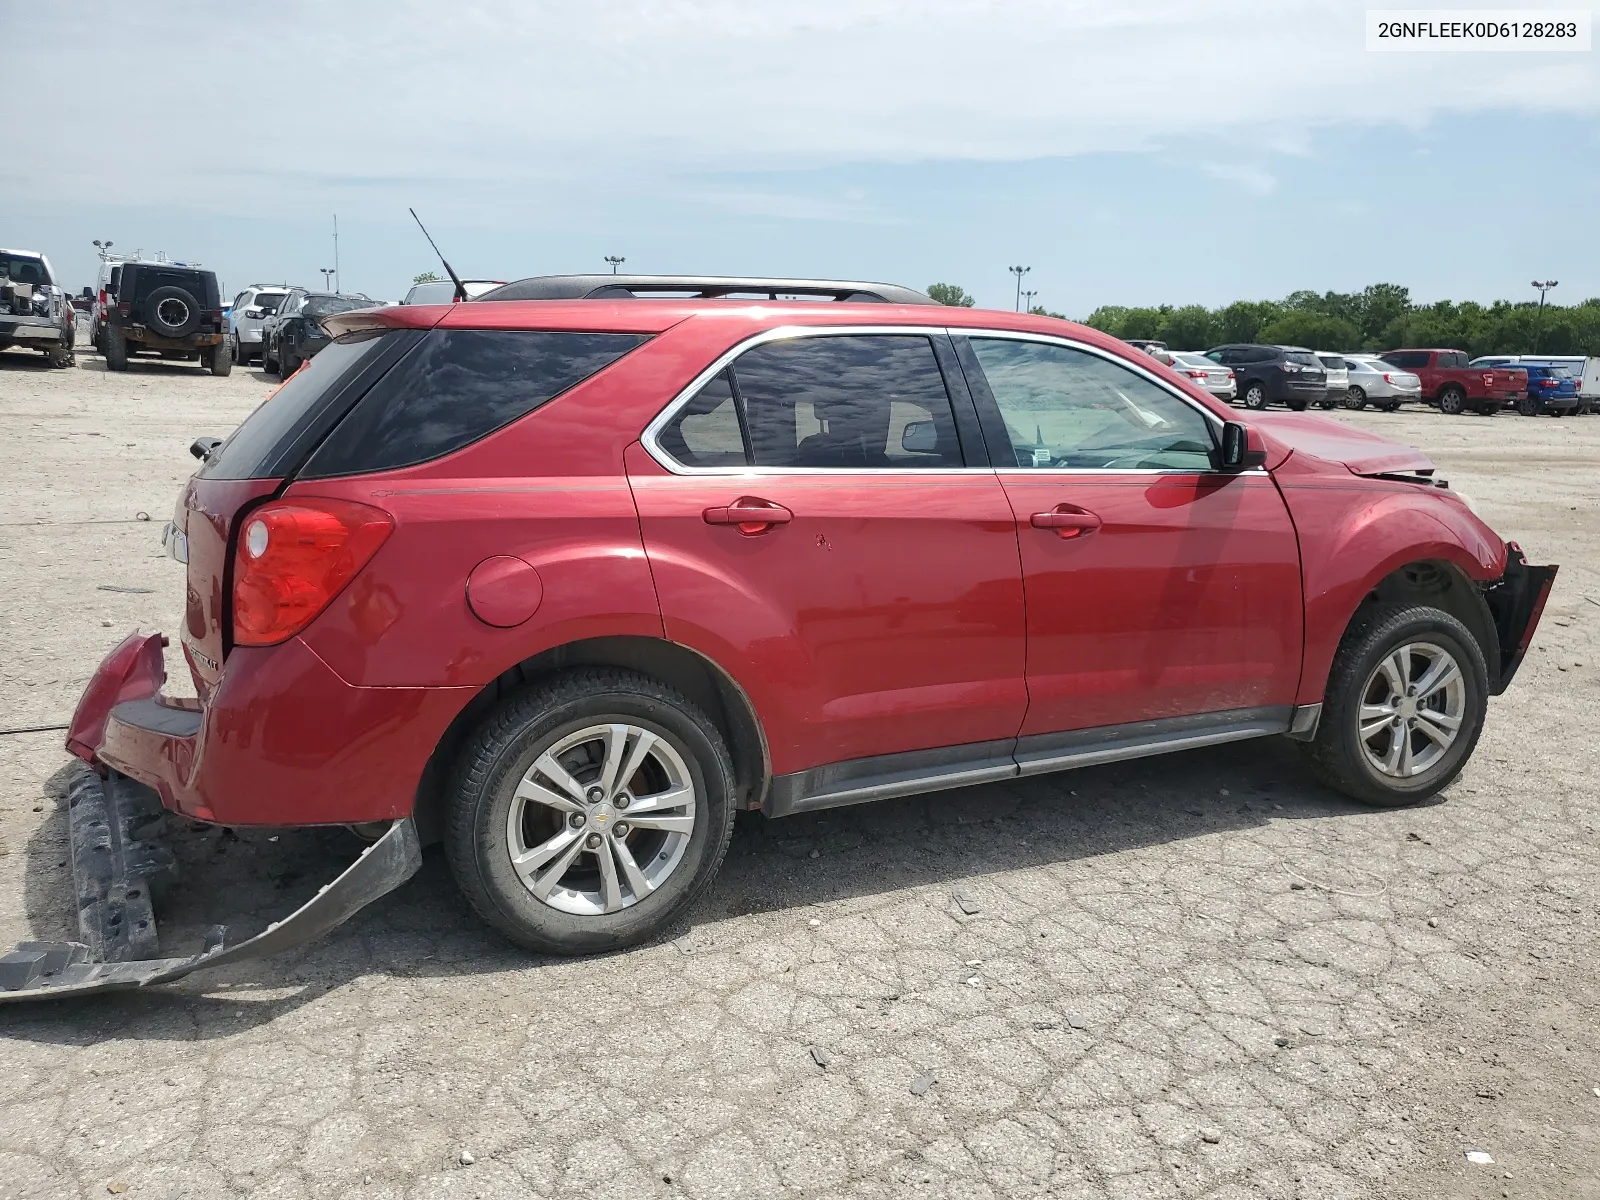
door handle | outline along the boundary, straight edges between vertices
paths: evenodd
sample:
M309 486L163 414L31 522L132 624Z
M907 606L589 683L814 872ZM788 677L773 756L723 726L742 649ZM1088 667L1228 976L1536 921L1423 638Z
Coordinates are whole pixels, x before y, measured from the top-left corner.
M703 518L708 525L734 525L745 535L763 534L776 525L786 524L793 519L793 513L783 506L758 497L744 496L725 506L711 507L704 509Z
M1096 515L1068 504L1059 504L1052 511L1033 513L1029 521L1034 528L1055 530L1057 536L1065 539L1082 537L1095 531L1101 527L1103 521Z

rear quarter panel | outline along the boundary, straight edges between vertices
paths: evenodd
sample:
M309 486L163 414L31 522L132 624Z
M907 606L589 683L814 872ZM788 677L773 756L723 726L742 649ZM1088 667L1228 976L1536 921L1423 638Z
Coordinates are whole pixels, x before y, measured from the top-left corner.
M1448 562L1477 582L1495 579L1505 570L1506 545L1459 501L1421 485L1358 477L1337 465L1295 453L1272 473L1293 518L1300 541L1305 598L1305 648L1297 704L1321 702L1335 652L1359 605L1384 577L1410 563L1424 561Z

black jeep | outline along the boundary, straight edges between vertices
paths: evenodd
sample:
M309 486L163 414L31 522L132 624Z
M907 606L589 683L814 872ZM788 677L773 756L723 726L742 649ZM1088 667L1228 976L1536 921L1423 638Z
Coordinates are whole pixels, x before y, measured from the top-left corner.
M224 376L231 372L232 361L226 347L220 288L214 271L162 262L128 261L114 275L103 318L96 332L96 344L111 371L126 371L130 354L143 350L159 352L165 358L202 362L213 375Z

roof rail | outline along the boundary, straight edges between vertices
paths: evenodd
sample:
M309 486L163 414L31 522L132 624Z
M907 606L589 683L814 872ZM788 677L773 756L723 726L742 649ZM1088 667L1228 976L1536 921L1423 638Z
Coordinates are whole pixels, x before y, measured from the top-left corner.
M624 299L674 296L701 299L729 298L777 300L790 297L806 297L839 301L924 305L937 303L924 293L898 285L853 281L778 278L592 274L532 277L513 282L480 296L473 302L523 300Z

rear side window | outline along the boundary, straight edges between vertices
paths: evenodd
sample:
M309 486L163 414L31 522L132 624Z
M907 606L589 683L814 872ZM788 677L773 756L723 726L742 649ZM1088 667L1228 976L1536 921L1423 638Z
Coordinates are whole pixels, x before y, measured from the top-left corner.
M958 468L964 465L947 388L931 342L925 335L828 335L771 342L747 351L680 409L658 438L661 448L684 465L844 469Z
M270 478L280 467L281 452L322 401L339 383L350 375L377 347L382 337L376 334L349 335L332 342L257 407L214 452L198 471L202 477L222 479Z
M425 462L462 448L523 416L606 367L648 339L638 334L435 329L400 363L368 391L311 458L303 474L308 477L324 477L391 469Z

